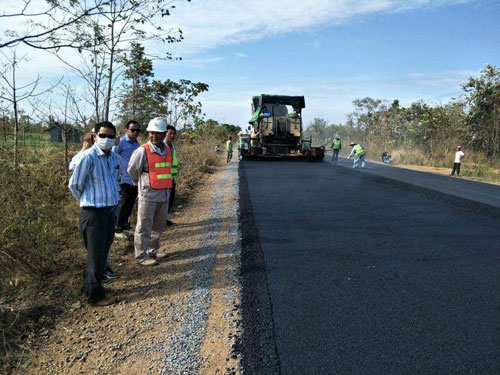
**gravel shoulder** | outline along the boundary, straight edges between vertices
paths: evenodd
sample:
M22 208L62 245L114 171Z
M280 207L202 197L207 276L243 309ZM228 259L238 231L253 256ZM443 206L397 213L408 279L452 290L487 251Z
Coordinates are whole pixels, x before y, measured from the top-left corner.
M106 287L121 301L113 306L99 308L88 306L83 299L68 307L68 311L59 318L50 336L45 338L30 360L20 366L17 373L48 374L229 374L240 373L239 343L241 334L240 319L240 293L239 278L241 237L238 225L238 163L221 166L201 184L199 190L184 208L179 209L170 217L177 225L167 229L163 236L162 245L168 256L155 267L145 267L134 263L131 240L116 240L112 248L112 263L121 276Z

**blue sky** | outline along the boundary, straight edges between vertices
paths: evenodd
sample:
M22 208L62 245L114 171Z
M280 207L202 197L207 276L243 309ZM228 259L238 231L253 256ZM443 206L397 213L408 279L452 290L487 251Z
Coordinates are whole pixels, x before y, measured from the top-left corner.
M183 61L156 63L156 77L160 79L176 79L183 78L209 83L210 91L201 97L207 117L242 126L250 117L250 96L262 93L294 95L306 95L305 124L317 116L336 123L345 121L347 113L353 111L352 100L367 96L386 100L400 99L403 105L422 99L432 103L444 103L461 93L460 84L465 82L470 75L477 75L487 62L500 67L500 1L451 0L423 1L313 1L307 8L299 1L277 0L279 11L257 0L248 2L225 0L200 1L193 0L190 4L178 6L169 20L175 23L178 15L187 39L175 47L174 53L183 57ZM253 3L254 7L246 8L242 3ZM255 20L256 27L247 26Z
M170 16L155 21L165 28L182 29L185 39L177 44L146 43L146 51L157 56L167 52L182 57L182 61L154 61L155 78L177 80L182 78L209 84L210 90L200 96L207 118L245 127L250 115L251 96L262 94L304 95L307 103L302 117L306 125L316 117L324 118L330 123L345 123L347 114L353 111L352 101L366 96L391 101L398 98L403 106L420 99L432 104L443 104L462 94L461 85L471 76L477 76L487 62L500 68L500 0L211 0L171 0L176 6ZM26 53L30 61L24 63L19 81L31 82L39 73L47 87L64 75L81 95L89 89L52 55L20 46L19 55ZM16 1L0 0L0 10L12 11L20 6ZM25 29L26 24L18 24L5 18L1 27ZM76 63L81 59L74 50L65 50L65 56ZM32 0L32 7L47 7L45 0ZM54 102L61 101L61 93L54 93Z

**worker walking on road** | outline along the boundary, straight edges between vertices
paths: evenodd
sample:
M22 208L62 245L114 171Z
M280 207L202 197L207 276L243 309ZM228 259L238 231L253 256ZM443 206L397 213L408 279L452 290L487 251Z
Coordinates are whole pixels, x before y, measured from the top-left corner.
M226 143L227 157L227 163L231 162L233 149L232 141L232 137L230 134Z
M338 159L338 155L341 149L341 141L339 136L337 134L331 146L333 154L332 157L332 163L336 163Z
M455 158L453 167L452 171L451 176L455 176L455 171L458 178L460 174L461 160L465 157L465 153L461 150L461 145L458 145L456 149L457 149L457 151L455 155Z
M353 168L357 168L359 164L360 161L361 163L361 167L365 169L365 151L363 146L359 144L352 142L351 141L350 145L352 148L352 150L348 158L354 157L354 161Z
M137 262L142 265L151 266L157 264L156 259L162 257L166 254L159 254L160 237L165 228L168 217L168 210L170 191L173 185L172 169L173 157L170 147L166 146L164 142L167 131L167 124L162 118L155 118L150 121L146 130L149 134L149 141L141 146L132 154L127 171L132 179L133 183L138 186L138 216L134 239L135 257Z
M241 160L241 153L244 146L243 133L241 130L238 134L239 137L238 142L238 160Z

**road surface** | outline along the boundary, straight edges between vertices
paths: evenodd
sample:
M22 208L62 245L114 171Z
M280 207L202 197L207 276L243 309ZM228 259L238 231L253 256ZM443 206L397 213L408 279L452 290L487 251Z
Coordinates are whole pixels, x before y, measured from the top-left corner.
M366 170L351 170L351 161L342 160L334 167L328 163L286 162L240 162L240 210L243 241L242 277L243 289L243 319L242 362L247 374L500 374L500 289L499 285L500 249L500 195L498 187L369 163Z

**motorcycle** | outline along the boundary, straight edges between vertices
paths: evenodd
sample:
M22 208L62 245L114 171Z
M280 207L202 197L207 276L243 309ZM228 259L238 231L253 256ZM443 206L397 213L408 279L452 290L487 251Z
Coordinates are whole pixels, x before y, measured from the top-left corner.
M390 154L389 155L387 151L384 151L382 154L381 159L382 157L382 162L388 164L392 164L392 158Z

